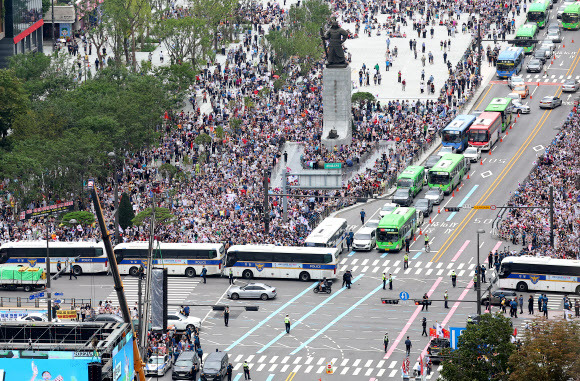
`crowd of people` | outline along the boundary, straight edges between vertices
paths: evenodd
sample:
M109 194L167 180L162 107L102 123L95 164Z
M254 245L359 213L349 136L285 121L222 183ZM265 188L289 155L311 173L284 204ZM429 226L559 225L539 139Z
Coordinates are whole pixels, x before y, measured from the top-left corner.
M450 72L438 99L425 101L393 100L386 102L363 102L352 110L355 123L352 146L327 149L320 144L322 128L322 62L317 62L307 74L301 73L300 65L295 61L285 68L285 82L280 86L273 86L278 77L273 70L274 57L262 42L268 27L284 27L287 11L276 3L252 4L240 11L253 22L253 28L244 33L239 43L227 49L225 63L208 64L192 87L190 100L193 111L170 112L164 124L158 127L162 133L158 146L125 156L117 176L121 193L126 193L136 213L151 205L151 197L155 189L162 189L156 200L158 206L169 208L176 218L176 223L158 227L157 237L165 242L186 241L206 242L271 243L279 245L300 245L321 213L353 202L354 198L382 191L392 183L397 174L430 145L437 134L473 94L480 81L475 45L470 46L459 63ZM342 189L328 192L311 192L312 198L289 198L288 219L283 221L281 198L272 198L269 209L270 231L264 233L263 212L263 179L281 159L281 148L286 141L301 141L305 148L303 162L356 161L376 148L379 141L393 141L395 148L386 152L369 168L351 178ZM395 32L400 24L413 22L419 30L443 27L452 35L461 21L472 34L476 28L476 13L480 16L485 28L502 29L514 1L489 0L476 5L471 1L422 1L410 0L396 3L389 1L356 2L352 1L332 1L331 6L338 19L370 25L370 29L376 28L378 11L393 15L389 22ZM44 237L44 225L33 220L16 224L15 201L5 192L0 198L0 240L38 239ZM96 226L66 227L54 222L50 236L59 240L96 240L100 235ZM107 221L113 222L113 177L101 193ZM130 227L122 232L123 240L144 240L148 234L145 227ZM82 210L92 208L85 198L76 201ZM352 200L329 199L322 195L353 196ZM163 171L162 164L175 166L178 172ZM180 11L175 14L167 17L179 17ZM45 200L52 204L58 200Z
M547 209L523 209L519 208L509 209L499 225L499 233L502 238L514 244L525 246L530 254L550 256L560 258L577 258L580 247L579 233L580 223L580 210L578 206L578 199L580 195L580 188L578 184L580 173L580 164L577 159L580 152L580 115L575 108L563 125L562 129L547 148L544 155L537 160L536 167L529 175L527 180L520 184L509 200L509 206L543 206ZM554 247L550 241L550 212L548 208L550 197L550 186L553 186L554 217Z

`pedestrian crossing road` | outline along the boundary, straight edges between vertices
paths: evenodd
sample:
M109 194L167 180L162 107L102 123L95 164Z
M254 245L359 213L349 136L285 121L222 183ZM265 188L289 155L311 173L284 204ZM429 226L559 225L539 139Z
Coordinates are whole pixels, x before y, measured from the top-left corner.
M180 304L184 302L200 281L200 278L168 277L168 296L167 300L168 304ZM123 278L123 284L128 306L131 308L138 302L138 277L127 277ZM106 299L110 301L113 306L118 307L118 301L116 293L113 289Z

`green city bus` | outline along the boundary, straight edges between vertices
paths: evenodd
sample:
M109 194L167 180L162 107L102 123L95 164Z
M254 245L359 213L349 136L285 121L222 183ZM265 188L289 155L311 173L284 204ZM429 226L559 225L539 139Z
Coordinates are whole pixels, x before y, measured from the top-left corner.
M538 27L534 24L524 24L518 28L515 38L516 42L514 44L515 46L524 48L524 54L531 54L535 47L536 43L527 40L535 40L536 36L538 32Z
M434 167L429 170L428 177L428 184L429 188L439 188L446 194L450 194L461 181L467 170L464 155L460 154L445 154Z
M376 231L376 246L378 250L389 251L399 251L405 246L405 239L413 237L417 226L417 216L416 209L411 207L401 207L396 209L391 213L383 217L380 221Z
M544 28L549 18L550 13L549 8L551 0L541 1L531 3L527 15L527 22L533 22L537 24L539 28Z
M489 105L486 107L485 112L498 112L501 114L502 124L502 133L508 128L512 121L512 98L493 98Z
M571 4L566 7L562 15L562 25L564 29L572 30L576 30L580 28L580 3L575 2Z
M425 168L422 166L409 166L397 177L397 189L402 188L410 188L415 197L422 189L425 183Z

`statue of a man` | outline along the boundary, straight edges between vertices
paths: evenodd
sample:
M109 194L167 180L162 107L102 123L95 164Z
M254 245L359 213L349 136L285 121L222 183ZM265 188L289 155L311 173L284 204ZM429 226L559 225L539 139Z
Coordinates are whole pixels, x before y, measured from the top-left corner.
M344 41L348 38L348 32L339 26L337 20L332 20L330 28L322 38L324 40L328 40L329 42L327 53L327 67L345 67L349 65L346 61L344 51L342 45Z

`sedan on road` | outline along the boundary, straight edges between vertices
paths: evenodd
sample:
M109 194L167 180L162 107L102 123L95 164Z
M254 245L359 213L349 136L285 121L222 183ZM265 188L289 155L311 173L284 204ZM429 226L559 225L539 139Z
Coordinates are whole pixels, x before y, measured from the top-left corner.
M366 222L364 226L367 227L375 229L377 228L380 222L380 220L378 219L371 219Z
M548 108L553 109L558 106L562 105L562 101L559 97L551 96L547 96L541 99L540 104L539 103L540 108Z
M454 147L448 146L444 146L439 150L437 154L440 156L447 155L445 154L450 154L454 153L455 150Z
M150 357L145 366L145 371L146 375L154 375L159 376L157 375L163 376L171 368L172 362L172 358L168 355L155 355Z
M409 206L411 205L413 200L413 196L410 188L401 188L396 190L393 196L393 202L402 206Z
M562 91L567 92L576 92L580 87L580 83L578 80L572 79L566 79L562 86Z
M481 158L481 152L480 148L476 147L468 147L464 152L464 157L470 160L470 162L476 162L480 160Z
M425 169L429 169L433 167L438 163L441 158L441 156L436 154L428 157L424 165Z
M526 85L519 85L515 87L514 86L513 92L517 94L519 94L520 98L523 99L527 98L529 94L529 87Z
M168 313L167 317L167 321L168 327L172 326L178 331L184 331L188 328L194 328L200 329L201 325L201 319L191 316L186 316L178 312L176 313Z
M277 294L275 288L263 283L250 283L245 286L233 286L228 290L227 294L228 298L235 300L242 298L251 299L259 299L266 300L276 298Z
M389 214L397 208L400 206L398 204L392 203L388 202L390 203L385 203L384 205L379 212L379 214L381 218L388 214Z
M512 103L512 111L513 113L522 114L528 114L531 112L530 108L527 103L525 104L518 100L513 100Z
M423 199L418 199L415 203L414 208L423 213L424 217L428 217L431 213L433 209L433 204L431 200L426 198L421 198Z
M533 58L528 62L526 69L528 73L534 72L539 73L542 71L544 63L541 60Z
M444 195L440 188L430 188L425 194L424 198L431 200L433 204L438 205L443 201L444 197Z
M516 85L521 84L525 84L523 77L514 75L508 79L508 85L510 89L513 89Z
M562 39L560 30L559 29L557 30L549 30L546 37L547 39L553 41L551 42L557 43L562 42Z
M489 304L495 305L499 305L501 302L502 296L508 299L512 299L516 298L517 295L515 291L511 290L497 290L492 292L491 297L491 303ZM486 304L489 299L489 295L481 299L482 304Z

